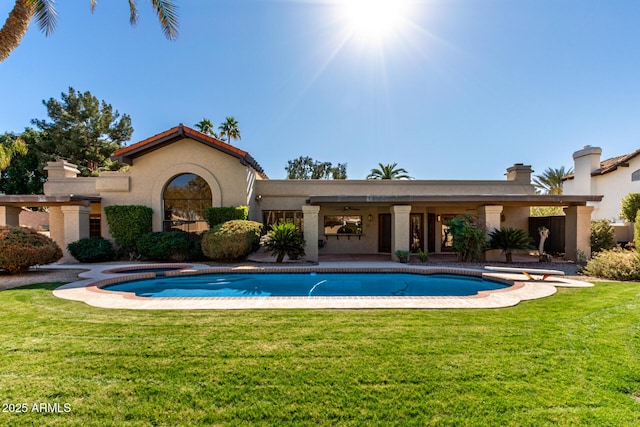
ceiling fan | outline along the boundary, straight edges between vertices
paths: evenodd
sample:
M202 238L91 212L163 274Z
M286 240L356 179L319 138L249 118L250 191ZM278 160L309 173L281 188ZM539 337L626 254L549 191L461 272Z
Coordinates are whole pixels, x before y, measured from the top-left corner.
M361 210L359 208L355 208L350 206L344 206L342 210L345 211L357 211Z

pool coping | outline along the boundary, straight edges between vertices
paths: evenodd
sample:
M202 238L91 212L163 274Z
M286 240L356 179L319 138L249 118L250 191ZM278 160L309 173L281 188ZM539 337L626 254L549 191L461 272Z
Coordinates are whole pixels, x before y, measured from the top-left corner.
M53 293L56 297L83 302L89 305L102 308L170 310L195 309L353 309L386 308L428 309L441 308L500 308L514 306L521 301L542 298L556 294L556 287L590 287L594 284L557 276L548 277L544 281L535 269L526 269L534 280L528 280L524 274L498 272L480 269L409 265L390 262L328 262L312 266L257 266L213 267L201 264L148 264L96 265L86 266L89 270L79 275L83 280L70 283L55 289ZM365 296L331 297L318 296L304 297L219 297L155 298L139 297L132 293L101 290L101 286L125 281L155 277L155 273L122 274L128 269L155 268L168 268L179 266L183 269L163 272L164 276L169 276L225 272L384 272L431 274L443 273L479 276L506 283L513 283L511 287L490 291L483 291L471 296Z

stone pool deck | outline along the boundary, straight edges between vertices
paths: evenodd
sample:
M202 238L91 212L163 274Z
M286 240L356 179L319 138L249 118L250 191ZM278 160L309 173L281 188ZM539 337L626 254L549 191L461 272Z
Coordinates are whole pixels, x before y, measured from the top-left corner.
M99 286L132 279L153 277L156 273L144 272L125 273L126 269L167 268L171 264L111 264L81 265L89 270L78 275L82 280L66 284L52 291L56 297L84 302L95 307L124 309L328 309L410 308L414 309L455 308L499 308L513 306L522 301L552 296L558 287L590 287L594 284L557 275L542 280L542 274L531 268L526 269L534 280L530 280L523 274L511 272L500 272L477 268L464 268L440 266L410 265L377 260L360 262L321 262L317 265L244 265L233 267L212 267L208 265L187 263L174 265L179 269L166 275L198 274L204 270L209 272L222 271L296 271L320 272L325 271L390 272L447 273L475 275L514 283L510 288L493 291L483 291L474 296L456 297L451 296L441 297L372 297L368 296L348 297L228 297L206 298L147 298L128 293L104 291ZM65 268L64 264L56 268Z

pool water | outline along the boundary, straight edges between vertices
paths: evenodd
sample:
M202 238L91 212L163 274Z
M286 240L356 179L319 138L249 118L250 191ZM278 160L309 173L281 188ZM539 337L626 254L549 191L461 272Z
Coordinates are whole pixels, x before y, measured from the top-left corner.
M163 298L224 297L263 297L276 296L280 297L295 296L311 297L316 296L464 296L476 295L479 291L502 289L509 286L478 277L446 274L436 274L428 275L405 273L230 273L228 274L209 274L169 277L160 277L126 282L104 286L102 289L111 291L132 292L141 297Z

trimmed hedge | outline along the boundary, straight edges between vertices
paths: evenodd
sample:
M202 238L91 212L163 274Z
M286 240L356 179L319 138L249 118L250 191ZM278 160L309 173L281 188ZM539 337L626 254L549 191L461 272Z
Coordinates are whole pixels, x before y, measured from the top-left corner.
M130 253L135 251L137 242L143 235L152 232L152 209L146 206L136 205L129 205L121 206L115 205L105 207L105 212L110 231L117 245L126 253Z
M137 243L137 250L143 256L152 260L161 261L185 261L190 257L191 247L188 234L180 231L171 231L169 232L154 232L143 235Z
M249 208L248 206L239 206L237 207L209 207L206 211L206 217L209 227L212 228L220 224L233 220L247 220Z
M262 228L262 224L257 222L244 220L232 220L215 226L210 230L204 233L202 243L202 251L204 255L213 260L226 261L241 259L258 249Z
M84 263L102 262L114 260L116 255L110 240L102 238L84 238L71 243L67 246L70 254L78 261Z
M33 229L22 227L0 226L0 269L4 269L11 274L22 272L34 265L48 264L59 260L63 255L62 251L58 245L48 237L39 233Z

